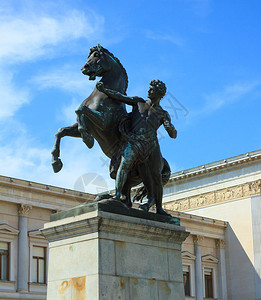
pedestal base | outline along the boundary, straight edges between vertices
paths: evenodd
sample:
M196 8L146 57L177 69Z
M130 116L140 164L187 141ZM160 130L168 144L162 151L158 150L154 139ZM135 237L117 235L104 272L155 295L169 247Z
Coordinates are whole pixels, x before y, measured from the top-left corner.
M108 203L101 203L89 204L72 209L66 212L58 213L52 216L52 222L46 224L42 232L49 241L49 262L47 300L62 299L114 300L118 299L125 300L184 300L184 293L181 254L181 244L188 234L183 227L171 224L177 221L169 217L165 217L133 209L126 208L118 203L112 202Z

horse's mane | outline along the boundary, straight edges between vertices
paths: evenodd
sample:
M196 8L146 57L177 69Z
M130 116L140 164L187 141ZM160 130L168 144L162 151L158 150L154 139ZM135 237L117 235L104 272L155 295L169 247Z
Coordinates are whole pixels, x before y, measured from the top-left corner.
M100 45L101 51L102 51L112 57L119 65L122 70L125 77L126 83L126 87L124 91L125 94L128 86L128 76L126 70L123 66L118 58L116 57L109 51L105 48L101 46ZM88 58L94 51L98 51L98 47L96 46L91 48L90 49L89 55Z

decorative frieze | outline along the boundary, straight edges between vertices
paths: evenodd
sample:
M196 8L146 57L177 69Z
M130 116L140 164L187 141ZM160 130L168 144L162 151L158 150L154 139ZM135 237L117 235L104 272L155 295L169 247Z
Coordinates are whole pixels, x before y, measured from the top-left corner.
M256 181L250 182L232 187L223 189L194 196L171 202L166 203L163 205L165 209L176 211L185 211L201 207L208 206L218 203L227 202L251 196L261 194L261 180Z

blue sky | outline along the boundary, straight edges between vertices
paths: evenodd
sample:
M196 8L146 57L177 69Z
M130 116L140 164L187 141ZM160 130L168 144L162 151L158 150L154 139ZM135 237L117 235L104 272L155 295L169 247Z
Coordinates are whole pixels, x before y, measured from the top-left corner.
M79 177L85 174L98 174L106 181L100 185L112 188L114 183L108 177L108 161L97 145L91 150L87 149L80 139L64 138L62 142L61 155L64 167L60 173L54 174L51 167L51 151L57 129L75 123L75 116L74 110L91 92L95 84L82 75L80 69L87 59L89 48L99 43L112 52L120 59L129 76L128 94L146 97L149 82L153 79L160 79L166 83L168 94L162 101L162 106L170 112L172 120L178 131L178 138L174 140L168 138L163 128L159 130L160 143L163 154L170 163L173 172L255 150L261 148L261 124L260 120L261 104L261 2L257 0L247 1L182 0L162 1L79 1L23 1L1 0L0 11L0 157L1 175L16 177L28 180L70 188L80 188ZM97 188L86 181L83 185L87 192L97 192Z

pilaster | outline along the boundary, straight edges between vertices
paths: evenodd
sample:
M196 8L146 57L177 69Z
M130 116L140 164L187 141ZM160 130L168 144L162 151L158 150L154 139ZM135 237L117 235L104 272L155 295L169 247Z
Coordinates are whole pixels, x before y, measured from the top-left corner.
M195 260L195 269L196 293L196 300L203 300L204 296L203 289L203 282L202 271L201 252L201 244L204 238L205 237L203 237L199 235L193 235L193 239L195 252L196 259Z
M27 232L28 232L27 225L27 217L29 213L29 212L32 208L32 206L23 204L19 204L18 207L18 216L19 220L18 224L19 228L18 243L18 269L17 286L17 290L20 292L27 292L28 290L28 280L29 276L28 272L29 256L28 237Z
M227 300L227 286L226 271L226 267L225 248L225 240L221 239L217 239L219 240L216 240L217 256L217 257L219 261L218 266L218 281L219 299L222 300Z

